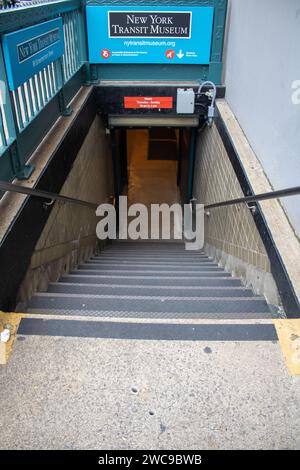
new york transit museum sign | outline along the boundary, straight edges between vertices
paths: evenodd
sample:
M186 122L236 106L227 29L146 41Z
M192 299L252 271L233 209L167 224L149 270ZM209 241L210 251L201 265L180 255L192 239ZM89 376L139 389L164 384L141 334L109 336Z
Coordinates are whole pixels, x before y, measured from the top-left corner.
M163 8L139 7L124 8L87 5L87 22L89 53L90 63L108 64L113 63L151 63L162 64L166 63L181 64L209 64L210 58L214 11L213 7L175 7Z
M62 18L57 18L46 22L3 35L3 49L9 86L10 90L14 90L55 60L64 54L64 39Z

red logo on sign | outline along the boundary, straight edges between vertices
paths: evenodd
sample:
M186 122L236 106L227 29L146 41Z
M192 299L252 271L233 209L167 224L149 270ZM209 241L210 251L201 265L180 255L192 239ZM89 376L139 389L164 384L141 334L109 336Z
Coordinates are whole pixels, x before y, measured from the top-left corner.
M167 58L169 59L173 59L175 56L175 51L173 50L167 50L166 55Z
M111 54L109 50L108 49L104 49L101 51L101 55L103 59L107 59L109 58Z

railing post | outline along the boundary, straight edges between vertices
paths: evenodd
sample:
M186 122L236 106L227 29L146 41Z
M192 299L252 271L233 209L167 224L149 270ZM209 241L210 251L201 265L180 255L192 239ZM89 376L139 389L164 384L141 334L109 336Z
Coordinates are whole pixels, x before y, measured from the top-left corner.
M61 88L58 94L59 106L61 114L66 117L71 115L73 111L73 109L69 106L66 103L65 95L64 91L65 79L64 77L63 62L62 58L58 58L58 70L59 76L60 88Z
M177 186L179 187L181 183L182 166L183 154L183 144L184 134L184 130L181 128L179 131L179 144L178 157L177 180Z
M215 15L214 24L214 28L212 45L211 54L211 62L209 66L209 74L208 79L212 81L217 84L221 84L222 66L222 61L223 47L225 31L226 18L227 8L227 0L214 0Z
M98 82L98 75L97 66L86 63L85 66L85 79L84 86L89 86Z
M90 77L91 83L96 83L98 80L98 72L97 65L93 64L91 64L90 66L89 64L90 70Z
M15 140L10 147L10 156L13 170L17 179L24 180L28 179L32 174L35 168L33 164L26 164L21 151L18 143L19 131L19 127L15 108L14 103L13 92L11 91L9 92L11 108L13 118L15 133Z
M85 6L82 6L80 10L80 25L79 32L80 52L82 63L84 63L84 77L83 86L89 86L94 83L98 81L97 71L96 67L91 66L88 60L88 41L86 23L86 17Z
M188 191L189 199L190 201L193 197L193 188L194 172L195 161L196 141L197 134L196 133L196 129L192 129L191 132L190 138L189 153L189 170Z
M7 144L11 146L9 150L12 169L18 179L28 179L34 170L34 165L26 165L24 160L18 147L18 142L19 128L15 108L13 96L13 92L9 90L3 56L2 50L0 47L0 75L2 83L1 93L2 91L2 102L8 133Z

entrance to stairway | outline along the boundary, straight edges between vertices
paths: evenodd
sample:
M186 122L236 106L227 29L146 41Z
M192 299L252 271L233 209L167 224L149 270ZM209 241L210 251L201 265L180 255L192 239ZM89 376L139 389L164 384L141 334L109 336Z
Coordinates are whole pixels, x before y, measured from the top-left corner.
M165 203L169 205L176 203L187 203L191 197L193 173L193 147L192 142L194 131L188 128L158 127L129 128L115 129L111 131L113 144L112 149L115 195L116 199L120 195L128 195L128 204L142 203L148 207L152 204L160 204Z
M128 204L141 203L149 206L153 203L163 203L171 204L180 202L180 196L177 184L177 177L179 154L179 131L175 129L153 128L155 129L143 129L127 130L127 157L128 179Z

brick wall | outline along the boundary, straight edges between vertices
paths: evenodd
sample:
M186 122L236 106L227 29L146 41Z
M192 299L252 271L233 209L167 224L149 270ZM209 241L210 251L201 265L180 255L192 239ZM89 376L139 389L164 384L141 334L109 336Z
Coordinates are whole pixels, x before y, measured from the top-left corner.
M97 219L94 211L83 206L56 203L44 228L31 259L31 263L19 293L19 303L26 302L34 292L46 290L49 282L57 281L62 274L69 271L82 261L90 257L97 248L96 227ZM103 202L107 202L112 194L111 158L109 138L105 134L105 129L98 115L91 126L88 134L79 152L72 169L62 189L61 194L69 197L76 198L99 204Z
M239 205L213 209L205 219L205 249L207 253L234 275L241 277L246 285L252 287L255 292L266 296L268 301L275 305L280 303L276 285L271 273L270 262L267 253L250 211L244 203ZM237 198L244 197L241 187L218 131L214 123L213 128L206 128L199 134L196 153L194 184L194 196L198 202L206 205Z

